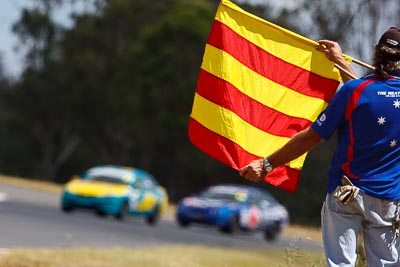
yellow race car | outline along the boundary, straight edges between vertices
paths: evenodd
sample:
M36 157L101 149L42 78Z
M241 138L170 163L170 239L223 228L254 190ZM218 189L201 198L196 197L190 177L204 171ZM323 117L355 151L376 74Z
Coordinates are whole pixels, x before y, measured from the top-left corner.
M166 189L160 185L150 173L140 169L128 167L109 165L101 165L89 169L80 176L76 176L69 182L64 187L61 197L61 209L65 212L70 212L77 208L95 210L97 214L102 216L111 215L118 219L123 219L127 216L141 216L145 218L147 223L151 225L157 222L162 212L168 204L168 197Z

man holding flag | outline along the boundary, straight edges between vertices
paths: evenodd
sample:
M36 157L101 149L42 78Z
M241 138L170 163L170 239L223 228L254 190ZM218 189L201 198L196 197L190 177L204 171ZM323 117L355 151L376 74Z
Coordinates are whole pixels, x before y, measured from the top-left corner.
M400 27L391 27L383 34L375 47L374 60L375 74L346 82L335 95L329 104L309 127L297 133L284 145L263 159L253 160L238 171L240 175L251 181L260 181L277 167L287 164L310 150L323 139L327 140L337 131L338 145L328 171L328 185L326 198L321 212L323 240L327 266L355 266L357 258L357 239L359 232L363 236L368 266L400 266L399 255L400 203ZM328 59L339 65L349 72L354 74L342 56L340 46L334 42L322 40L317 50L324 52ZM342 73L345 82L349 79Z

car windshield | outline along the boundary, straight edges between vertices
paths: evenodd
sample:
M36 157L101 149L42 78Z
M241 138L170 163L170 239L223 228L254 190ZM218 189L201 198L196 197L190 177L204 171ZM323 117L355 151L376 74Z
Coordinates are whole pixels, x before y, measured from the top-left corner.
M125 184L123 185L131 184L135 181L135 177L132 171L125 169L121 168L101 167L94 167L96 168L89 169L82 177L82 178L87 180L98 181L116 184Z
M98 175L94 175L96 176L91 176L86 179L88 180L95 181L99 181L108 183L119 184L128 184L128 181L118 178L114 177Z
M206 198L219 200L236 201L243 202L247 201L248 197L248 193L246 191L224 190L208 190L201 193L200 196Z

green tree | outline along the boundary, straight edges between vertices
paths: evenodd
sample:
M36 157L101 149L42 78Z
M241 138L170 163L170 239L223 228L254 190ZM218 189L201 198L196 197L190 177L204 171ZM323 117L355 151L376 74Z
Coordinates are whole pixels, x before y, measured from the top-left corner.
M24 143L32 154L26 154L29 159L25 162L22 174L59 181L94 164L122 164L148 169L160 177L162 183L176 185L178 180L187 181L186 174L189 168L196 169L197 176L189 179L196 185L196 177L200 180L200 185L206 184L206 165L220 166L200 153L189 143L186 131L200 64L206 40L215 11L207 1L136 1L120 0L116 1L97 1L92 13L74 14L72 28L64 28L54 22L51 15L58 2L46 1L30 10L24 10L19 21L15 24L14 31L25 45L21 48L26 54L26 66L16 90L9 95L10 110L18 117L20 127L11 128L16 132L24 128ZM194 160L187 159L190 154L195 154ZM196 167L204 162L202 169ZM18 167L13 165L11 171Z
M24 138L30 145L26 147L36 155L26 162L31 175L44 177L50 179L54 177L58 169L73 153L79 142L79 137L68 121L71 112L67 109L68 101L60 86L63 81L63 74L59 64L60 57L59 48L61 29L52 19L51 14L53 5L58 1L40 1L30 10L24 8L19 21L15 23L13 29L24 45L21 49L25 52L26 65L20 81L14 91L9 94L9 101L14 111L20 119L22 125L25 125Z

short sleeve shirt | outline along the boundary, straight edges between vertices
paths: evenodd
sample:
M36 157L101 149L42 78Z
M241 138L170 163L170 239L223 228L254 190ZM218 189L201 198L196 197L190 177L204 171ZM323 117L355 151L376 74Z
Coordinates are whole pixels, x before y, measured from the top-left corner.
M361 191L378 198L390 200L400 200L400 79L376 80L371 76L360 79L352 80L343 85L326 108L318 117L311 127L318 135L327 140L336 132L338 137L337 147L328 171L328 192L332 192L341 182L341 178L344 174L351 178L353 182ZM368 85L364 86L366 81Z

